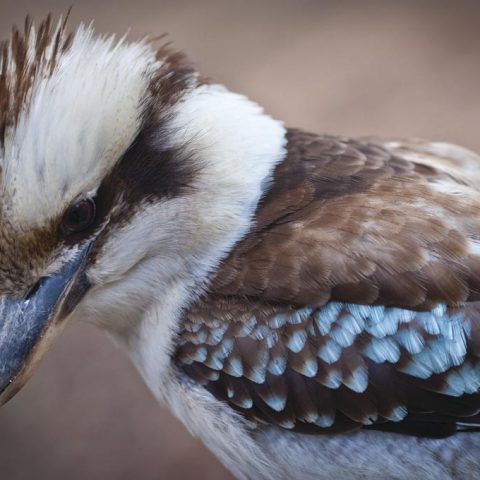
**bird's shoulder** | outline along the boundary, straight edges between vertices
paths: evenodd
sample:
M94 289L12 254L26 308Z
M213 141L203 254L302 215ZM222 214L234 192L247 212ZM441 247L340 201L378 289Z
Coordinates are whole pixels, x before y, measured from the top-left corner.
M476 161L445 154L449 149L431 144L388 142L383 144L289 130L287 156L274 173L271 185L258 208L252 230L230 253L212 279L208 292L185 312L174 361L182 371L244 415L258 422L311 433L327 433L363 428L377 428L423 435L442 436L473 427L480 422L480 338L478 237L480 230L480 198L473 173L464 176L465 162L471 162L472 172Z
M451 305L480 298L480 175L473 175L475 162L480 160L468 150L462 161L471 168L461 168L460 147L453 147L443 149L432 144L389 142L383 144L338 137L317 135L291 129L288 133L287 156L275 171L270 188L258 207L251 232L237 245L223 263L213 279L212 291L223 295L258 296L267 301L291 302L297 304L319 304L332 300L356 303L402 306L427 309L441 301Z

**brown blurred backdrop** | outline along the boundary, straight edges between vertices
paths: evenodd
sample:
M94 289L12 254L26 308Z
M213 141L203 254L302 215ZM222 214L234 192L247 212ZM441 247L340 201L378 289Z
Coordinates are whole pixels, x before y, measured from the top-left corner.
M130 28L132 37L168 32L178 48L186 51L204 74L250 96L288 124L323 132L353 135L411 136L460 143L480 152L480 1L383 1L261 0L255 1L189 0L106 0L0 0L0 37L7 36L12 23L21 23L27 12L40 19L48 12L63 13L73 3L71 25L94 19L98 31L123 33ZM0 411L0 480L50 480L213 479L231 479L229 475L207 450L164 410L159 408L128 361L102 334L87 326L71 325L58 341L31 382L10 404Z

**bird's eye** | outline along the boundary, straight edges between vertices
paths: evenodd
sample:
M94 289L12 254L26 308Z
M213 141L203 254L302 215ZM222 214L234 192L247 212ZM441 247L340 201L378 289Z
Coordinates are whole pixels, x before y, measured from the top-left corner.
M69 207L65 213L62 220L61 227L62 231L65 235L69 235L83 231L90 227L95 219L96 207L94 200L89 198L85 198L78 201Z

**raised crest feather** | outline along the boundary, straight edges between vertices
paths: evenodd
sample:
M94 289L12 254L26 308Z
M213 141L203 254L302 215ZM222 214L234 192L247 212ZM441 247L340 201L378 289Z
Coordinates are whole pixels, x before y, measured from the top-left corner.
M69 12L55 24L50 14L36 27L31 18L27 16L24 24L23 31L17 26L13 27L11 38L0 43L0 146L4 146L7 129L14 128L18 121L21 111L28 99L34 80L40 76L47 77L51 75L55 69L59 55L68 50L72 42L73 34L65 32L69 15Z

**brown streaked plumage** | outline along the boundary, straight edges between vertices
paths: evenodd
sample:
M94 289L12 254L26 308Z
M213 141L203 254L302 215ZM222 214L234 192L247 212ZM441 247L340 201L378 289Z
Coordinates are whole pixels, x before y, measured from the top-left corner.
M22 31L18 26L13 27L11 38L0 42L0 148L4 143L7 129L14 128L21 112L27 102L34 80L40 77L48 78L54 72L59 57L67 52L71 45L74 33L67 31L70 9L59 23L55 23L51 15L37 25L33 23L31 17L27 16ZM183 93L201 83L207 83L206 79L198 75L184 54L173 50L168 43L160 46L156 52L156 58L161 63L151 81L149 94L156 100L154 112L157 120L168 113L169 107L172 107ZM147 119L149 112L144 115Z
M66 29L68 18L68 13L62 22L57 25L52 20L51 14L35 28L30 17L26 17L23 32L17 26L13 28L11 39L0 42L0 147L4 142L7 129L14 128L27 99L35 78L39 76L49 77L54 71L58 57L67 51L73 38L71 34L67 34ZM30 40L35 35L34 43Z

